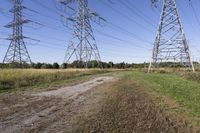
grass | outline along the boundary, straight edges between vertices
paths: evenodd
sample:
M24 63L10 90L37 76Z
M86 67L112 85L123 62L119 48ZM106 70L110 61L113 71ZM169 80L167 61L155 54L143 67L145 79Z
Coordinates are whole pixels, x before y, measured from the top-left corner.
M193 116L199 118L200 116L200 103L199 105L200 97L200 85L198 82L190 80L188 80L184 77L181 77L175 74L161 74L157 73L147 74L139 72L134 72L129 74L130 77L141 86L141 85L149 90L151 90L155 92L157 92L158 95L166 96L173 101L175 101L178 105L180 107L184 107L181 109L186 109L186 112L191 116Z
M104 96L99 104L97 103L91 107L94 108L87 112L94 112L92 113L84 113L76 120L77 122L75 125L73 132L161 132L165 133L172 132L178 132L187 133L192 132L192 129L188 126L186 122L178 119L172 119L170 115L166 114L165 110L161 106L157 106L154 102L151 96L145 90L150 88L144 88L143 83L149 80L143 78L149 75L139 72L125 72L116 83L111 83L107 86L101 87L101 92L105 92Z
M190 73L192 72L176 72L176 74L188 80L194 81L198 83L200 83L200 72Z
M178 118L186 120L189 124L189 126L192 126L196 132L200 132L200 103L199 105L200 97L200 90L199 73L190 73L186 72L173 73L162 74L158 73L154 73L148 74L140 72L132 72L127 75L128 76L134 81L132 82L136 82L138 86L142 86L149 94L153 96L159 106L162 106L166 111L167 112L173 115Z
M180 76L176 74L168 73L153 73L149 74L141 72L135 71L131 71L122 73L119 81L104 89L110 89L111 91L107 93L107 97L103 99L102 103L96 105L98 109L91 115L85 115L85 117L81 116L76 125L79 127L74 128L75 132L82 131L87 132L91 131L98 132L188 132L200 132L200 89L200 83L192 80L188 80L184 77ZM146 127L150 127L149 129Z
M87 132L91 131L98 132L150 132L159 132L163 131L168 132L191 132L190 126L194 123L187 123L185 117L189 117L198 122L193 126L199 129L200 115L200 74L196 73L192 74L187 72L181 73L154 73L148 74L143 72L133 71L125 71L118 74L114 73L115 76L118 75L120 79L118 82L112 83L102 89L107 92L100 103L95 105L93 110L99 110L89 114L84 113L85 117L83 116L77 121L76 128L74 128L74 132L82 131ZM34 69L26 70L14 70L0 70L0 86L1 90L5 90L21 88L23 87L28 88L35 85L41 85L55 83L59 84L73 81L82 77L108 72L107 70L103 71L99 70L89 70L85 71L79 70L32 70ZM168 104L168 102L174 102L177 106L175 111L171 106L169 111L165 106L159 106L162 104ZM172 118L167 112L175 112L180 117ZM154 98L160 98L159 101L154 101ZM183 120L179 118L183 116Z
M176 101L179 105L184 107L188 109L186 110L189 110L189 113L195 116L200 116L200 103L199 105L200 97L200 84L196 82L187 80L174 74L148 74L137 72L133 72L135 73L130 73L131 77L139 83L137 84L142 84L146 86L146 88L151 89L162 94L167 96Z
M50 70L44 69L40 70L32 69L2 69L4 70L0 70L0 92L3 92L12 90L16 90L20 88L24 88L24 89L28 87L45 85L46 86L50 85L53 83L59 84L60 83L72 81L76 79L77 78L85 77L86 76L98 74L103 73L109 72L106 70L93 70L95 69L89 70L72 69L62 70Z

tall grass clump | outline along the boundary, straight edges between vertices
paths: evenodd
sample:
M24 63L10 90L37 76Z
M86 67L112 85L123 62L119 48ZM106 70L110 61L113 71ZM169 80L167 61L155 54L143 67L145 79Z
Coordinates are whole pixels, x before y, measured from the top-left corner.
M188 80L194 81L200 83L200 72L194 72L196 73L190 72L176 72L176 74Z

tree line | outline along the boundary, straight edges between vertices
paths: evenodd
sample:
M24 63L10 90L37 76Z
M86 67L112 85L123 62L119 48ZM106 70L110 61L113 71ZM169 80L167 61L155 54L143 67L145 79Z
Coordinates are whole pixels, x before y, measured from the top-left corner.
M43 69L59 69L64 68L62 69L73 68L83 68L86 66L82 65L85 63L78 61L73 61L72 63L68 63L58 64L57 62L50 64L52 63L41 63L41 62L29 64L23 63L22 64L16 63L8 63L6 64L0 63L0 68L26 68ZM145 63L138 63L140 64L132 63L127 63L123 62L119 63L113 63L112 61L108 62L101 62L93 61L89 61L87 64L87 68L103 68L107 69L109 68L118 69L135 68L144 68L146 64L147 67L147 64Z
M1 63L0 66L0 68L26 68L43 69L57 69L78 68L85 68L84 63L79 61L75 61L71 63L67 63L59 64L57 62L50 64L52 63L41 63L41 62L29 64L23 63L22 64L16 63L11 63L5 64ZM111 61L109 62L105 62L89 61L87 64L87 68L102 68L107 69L111 68L116 69L120 69L137 68L147 68L149 65L149 63L127 63L123 62L119 63L115 63ZM171 67L179 68L177 67L182 67L184 66L179 63L169 62L164 62L166 63L161 63L160 62L159 67L168 67L173 68ZM197 65L200 63L194 62L195 65Z

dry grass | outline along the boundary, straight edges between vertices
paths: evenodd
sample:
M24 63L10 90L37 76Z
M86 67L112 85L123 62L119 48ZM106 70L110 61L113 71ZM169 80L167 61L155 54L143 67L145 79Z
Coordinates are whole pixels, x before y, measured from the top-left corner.
M118 74L114 73L113 75L118 76L119 80L115 82L106 83L94 89L92 89L83 94L79 95L77 98L70 101L62 99L57 99L53 98L47 99L40 99L32 97L26 97L22 99L23 95L16 98L16 94L9 95L5 94L5 96L0 98L1 104L2 114L0 117L10 121L18 123L18 121L29 120L30 112L35 115L35 111L40 112L44 109L52 108L52 106L57 108L51 111L46 117L41 117L30 127L19 127L28 132L42 132L40 131L49 132L118 132L155 133L160 132L165 133L174 132L186 133L195 132L193 127L183 118L173 116L168 112L174 112L173 107L169 110L161 105L166 103L165 101L161 102L155 100L157 94L168 97L164 100L170 100L180 106L180 102L175 97L181 98L178 93L171 93L180 89L185 86L185 80L174 74L147 74L139 72L123 72ZM23 107L19 106L19 107L11 106L14 104L23 105L23 103L27 103ZM191 86L192 82L189 81L186 83ZM191 104L192 107L197 107L200 105L196 105ZM154 96L149 92L155 92ZM8 126L12 127L13 122ZM7 106L8 110L3 110ZM197 82L195 86L199 86ZM184 114L179 114L177 115L181 116ZM13 116L11 120L9 116ZM180 82L173 82L177 80ZM186 99L187 101L187 97L182 97ZM181 99L184 103L184 99ZM195 101L191 100L189 101L193 102Z
M188 80L194 81L198 83L200 83L200 72L199 71L194 73L188 72L176 72L176 74Z
M187 68L169 68L165 67L167 68L152 68L150 72L151 73L168 73L181 72L192 72L191 69ZM147 72L148 70L148 68L144 69L141 71Z
M126 75L120 80L112 85L108 88L103 89L111 89L107 93L104 99L101 104L96 105L96 109L92 109L96 111L89 115L86 113L80 116L73 128L73 132L131 132L142 133L146 132L151 133L155 133L159 132L166 133L172 132L189 133L193 131L184 123L178 120L171 119L169 115L167 115L163 109L155 105L152 100L146 92L139 86L137 84L130 76Z
M0 91L5 90L17 88L24 87L39 85L47 83L50 83L63 80L70 79L83 76L91 75L108 72L107 70L96 70L94 69L88 70L74 69L58 70L40 69L42 70L34 69L2 69L4 70L0 70Z
M187 121L188 127L192 126L195 131L200 132L199 124L200 120L199 118L200 114L199 98L200 90L200 84L191 80L187 80L185 77L183 78L179 76L175 73L174 74L170 73L164 74L157 73L147 74L139 72L133 72L135 73L130 73L130 78L140 86L152 94L153 94L153 98L156 98L156 102L158 105L162 105L168 113L175 115L175 118L181 118ZM186 73L180 72L183 74L189 74L193 75L193 73Z

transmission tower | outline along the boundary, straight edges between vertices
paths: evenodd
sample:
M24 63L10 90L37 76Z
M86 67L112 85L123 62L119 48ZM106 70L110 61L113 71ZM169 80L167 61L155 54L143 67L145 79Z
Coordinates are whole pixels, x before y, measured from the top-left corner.
M158 67L161 63L165 62L169 62L180 63L181 66L189 67L194 73L194 68L193 63L191 59L188 43L185 36L178 12L176 5L176 0L163 0L163 6L161 15L158 29L156 38L154 44L152 58L152 60L149 66L149 71L148 69L149 73L152 67ZM159 2L156 0L150 0L154 3Z
M12 9L10 11L13 15L13 21L6 25L5 27L8 28L12 28L12 36L11 34L8 38L9 41L10 39L10 44L7 51L3 61L3 63L19 63L20 67L23 63L32 63L27 49L26 46L25 41L24 43L24 38L29 38L24 36L23 35L23 24L25 24L31 22L30 20L26 19L23 18L22 12L25 7L21 5L23 0L12 0L13 5L14 5Z
M76 59L79 63L80 67L88 68L88 62L92 60L92 59L98 62L99 66L101 68L100 59L101 61L100 56L98 48L96 42L93 32L92 27L90 21L91 19L95 18L95 20L99 19L100 20L105 20L96 13L91 11L88 7L88 0L70 0L72 1L66 0L60 0L59 2L64 5L69 7L70 2L71 3L75 3L78 5L78 9L75 9L77 15L74 17L69 17L68 16L67 21L72 21L73 23L73 31L72 38L67 48L66 54L65 56L64 63L69 63L69 62L73 55L74 55Z

